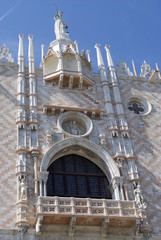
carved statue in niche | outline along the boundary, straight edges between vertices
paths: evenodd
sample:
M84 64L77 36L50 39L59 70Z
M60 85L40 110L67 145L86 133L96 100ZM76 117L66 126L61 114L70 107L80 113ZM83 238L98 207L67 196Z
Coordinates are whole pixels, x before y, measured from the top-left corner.
M58 12L57 13L54 19L55 19L55 31L56 39L69 38L68 35L69 34L64 31L68 28L67 24L65 24L62 18L63 12L60 11Z
M46 133L46 142L48 146L51 146L53 143L53 132L51 130L47 130Z
M23 176L20 180L20 200L27 200L27 186L26 186L24 177Z
M68 132L71 134L76 135L80 135L81 133L76 123L76 121L72 121L69 123Z
M134 184L135 189L134 192L135 200L137 205L140 207L146 208L147 206L145 202L144 201L141 188L140 184L138 183L139 184Z

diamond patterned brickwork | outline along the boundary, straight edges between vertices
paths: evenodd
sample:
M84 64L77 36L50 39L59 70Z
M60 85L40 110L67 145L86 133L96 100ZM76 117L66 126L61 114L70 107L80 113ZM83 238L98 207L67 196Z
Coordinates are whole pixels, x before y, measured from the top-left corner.
M161 84L157 83L153 84L148 82L146 79L138 80L127 80L123 79L125 80L120 80L120 85L122 93L122 98L124 103L124 107L128 121L134 152L137 157L137 163L141 181L142 188L145 200L148 204L148 216L150 220L150 224L152 225L154 233L161 233L160 225L161 219L161 213L160 215L161 207L161 148L161 94ZM127 99L132 95L139 96L143 97L149 101L152 105L152 111L150 114L143 116L133 113L128 110L128 104Z
M16 208L15 206L17 194L16 183L15 169L15 165L17 157L15 150L17 142L17 131L15 122L15 118L17 109L16 104L17 80L17 64L2 64L0 67L0 101L1 105L0 110L0 159L1 162L0 167L0 174L1 178L0 185L0 216L1 214L0 223L0 228L9 228L14 227L15 223L16 215Z
M161 205L160 201L161 197L161 156L161 149L160 145L161 139L161 116L160 99L161 86L159 83L155 84L149 83L145 79L135 80L127 80L126 77L120 81L121 93L130 131L130 136L132 141L134 152L137 157L137 163L145 200L148 204L148 214L154 233L161 233L159 224L161 220L160 213ZM4 217L0 219L0 228L10 228L15 226L16 210L15 206L17 193L16 186L15 166L17 157L15 150L17 143L17 131L15 122L15 118L17 110L17 102L16 98L17 88L17 64L9 65L3 63L0 67L0 99L1 103L0 120L0 127L1 131L0 140L1 142L0 146L1 166L0 170L1 178L0 188L1 192L0 201L0 214ZM42 74L41 69L37 69L37 76L38 109L39 125L39 145L40 149L39 166L42 158L49 148L46 143L46 131L51 128L54 133L54 142L60 141L62 136L57 126L57 120L60 114L52 115L45 115L42 111L44 105L59 106L65 106L90 109L99 109L104 111L104 107L103 94L98 75L95 75L96 86L92 89L85 89L84 91L64 89L60 89L49 83L45 86L43 86ZM99 145L99 134L104 133L106 137L107 145L105 147L108 153L113 157L113 152L111 138L107 128L107 121L106 117L93 119L94 128L92 134L87 138ZM33 160L29 153L27 157L28 191L28 201L29 205L28 212L28 219L31 225L34 226L35 214L33 192L34 194L34 181ZM131 95L135 95L142 96L151 102L153 107L151 113L146 116L142 116L129 111L127 100ZM29 127L27 133L28 140L27 146L29 142ZM28 93L28 83L26 88ZM27 84L29 79L26 79Z
M69 88L65 88L61 89L57 86L53 86L53 84L51 83L47 83L46 86L43 86L43 83L40 72L37 72L39 75L37 82L38 86L37 90L38 96L38 105L39 109L42 109L43 105L60 106L64 107L62 106L77 108L97 109L104 110L104 107L102 101L103 98L102 91L98 93L96 90L97 86L99 88L100 84L98 82L96 88L94 87L93 86L93 90L89 89L86 89L82 91L80 91L77 89L69 90Z

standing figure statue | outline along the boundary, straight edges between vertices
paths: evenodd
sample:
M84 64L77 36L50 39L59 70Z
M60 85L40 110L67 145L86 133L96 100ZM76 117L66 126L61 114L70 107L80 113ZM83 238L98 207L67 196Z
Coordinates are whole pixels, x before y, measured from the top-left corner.
M22 200L27 200L27 185L26 187L25 182L23 178L22 177L20 184L21 191L20 198Z
M144 201L142 193L140 184L139 183L136 187L136 189L134 191L135 198L136 204L140 207L146 208L147 207L145 202Z
M63 12L60 11L58 12L57 13L54 19L55 19L55 31L56 39L69 38L68 33L67 34L65 30L68 28L67 24L65 24L62 18Z

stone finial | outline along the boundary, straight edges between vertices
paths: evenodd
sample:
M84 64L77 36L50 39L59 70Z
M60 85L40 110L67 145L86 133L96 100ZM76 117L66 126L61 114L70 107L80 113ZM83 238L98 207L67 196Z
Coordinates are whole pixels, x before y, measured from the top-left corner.
M43 43L41 46L41 61L45 60L44 59L44 49L45 45Z
M100 48L100 44L96 44L95 46L97 55L97 60L99 71L102 67L105 68L105 64L104 64L101 52Z
M78 41L75 41L74 43L76 48L76 52L79 54Z
M88 62L91 62L90 55L90 51L88 49L86 52L87 54Z
M33 35L30 34L28 37L29 41L28 54L28 59L29 69L29 73L35 73L35 60L34 56L33 41Z
M114 67L114 66L111 55L110 50L110 46L106 44L105 47L107 57L108 67Z
M24 57L24 53L23 40L23 34L19 34L19 46L18 53L18 57Z
M33 35L31 34L30 33L28 37L29 41L29 46L28 53L28 57L34 57L33 43Z
M23 34L19 34L19 43L18 54L18 58L19 72L24 73L25 69L25 62L24 53L23 38Z

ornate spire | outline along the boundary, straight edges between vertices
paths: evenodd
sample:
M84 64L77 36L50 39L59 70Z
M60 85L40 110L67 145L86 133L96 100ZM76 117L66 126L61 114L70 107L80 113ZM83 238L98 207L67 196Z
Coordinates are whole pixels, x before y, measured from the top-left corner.
M107 56L108 68L113 67L114 67L114 66L110 52L110 46L109 45L105 45L106 54Z
M68 39L69 37L68 32L67 34L66 30L68 27L66 23L65 24L62 17L63 13L63 12L60 11L58 12L57 13L54 19L55 19L55 33L57 41L59 39L65 39L63 38L67 39L66 38Z
M35 73L35 60L34 56L33 41L33 35L29 35L28 37L29 41L28 56L29 71L29 73Z
M19 72L24 72L25 65L24 54L23 38L23 34L19 34L19 43L18 54L18 58Z
M97 55L97 61L99 70L102 70L100 69L105 68L105 64L104 64L101 52L100 48L100 44L96 44L95 46Z

